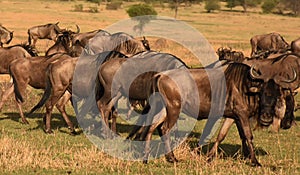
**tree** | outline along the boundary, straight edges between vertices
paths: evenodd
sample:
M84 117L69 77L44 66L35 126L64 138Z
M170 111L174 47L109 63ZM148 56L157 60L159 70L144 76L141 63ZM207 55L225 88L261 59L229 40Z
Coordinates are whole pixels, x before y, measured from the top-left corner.
M271 13L274 8L275 8L278 3L278 0L265 0L262 6L263 13Z
M242 6L245 13L246 12L247 12L248 7L254 7L261 3L263 1L261 0L226 0L227 4L227 7L232 8L236 6Z
M174 17L176 20L178 13L178 9L181 3L182 3L187 0L172 0L170 1L169 2L169 7L174 10Z
M227 2L226 7L231 9L232 11L232 7L233 8L239 5L239 4L238 0L227 0Z
M299 16L300 14L300 1L298 0L282 0L282 3L284 3L285 7L291 10L295 16Z
M205 8L207 11L209 13L215 10L219 10L220 8L220 4L219 0L206 0L205 3Z
M157 15L157 13L153 7L149 5L145 4L137 4L130 6L128 10L127 11L128 15L134 20L138 21L138 23L135 27L134 25L134 31L139 30L140 34L144 31L143 30L144 26L148 23L154 18L153 16ZM149 16L150 15L152 16Z

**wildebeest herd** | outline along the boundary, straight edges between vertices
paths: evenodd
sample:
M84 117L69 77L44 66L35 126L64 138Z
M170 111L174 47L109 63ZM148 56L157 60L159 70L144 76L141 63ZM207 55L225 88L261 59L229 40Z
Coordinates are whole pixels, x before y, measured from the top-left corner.
M29 114L45 105L46 109L44 120L46 133L52 133L51 124L51 116L54 105L58 108L72 133L76 134L74 127L65 110L66 103L73 97L85 98L94 92L98 109L105 124L109 126L108 120L112 118L111 130L117 134L116 121L118 113L116 105L121 97L127 98L132 104L139 103L144 107L142 113L147 115L138 122L153 123L144 127L136 126L130 133L127 139L138 139L146 141L145 148L144 162L147 162L150 149L150 141L153 133L156 129L163 140L167 154L166 159L170 162L177 161L170 147L170 140L168 134L177 121L181 112L199 120L208 118L211 108L215 111L222 111L221 115L225 118L214 146L207 155L209 160L215 155L219 144L225 137L232 124L236 124L242 143L244 157L250 157L252 165L260 166L255 155L250 124L250 118L256 118L258 127L272 125L277 132L279 128L288 129L294 124L295 92L300 82L300 38L295 40L288 44L279 33L274 33L254 36L250 40L252 49L250 57L245 57L244 53L221 47L216 52L219 57L219 62L202 68L194 69L190 68L181 60L172 54L153 51L145 37L141 40L122 32L112 34L103 30L96 30L85 33L80 33L80 28L76 24L77 32L66 29L61 29L57 23L31 27L28 31L28 44L23 44L3 47L3 43L8 45L13 38L13 32L0 25L0 74L11 74L14 83L1 95L0 110L9 96L14 93L23 123L29 123L23 113L21 105L24 101L25 91L28 85L38 89L44 89L44 93L38 104L32 108ZM56 42L45 52L45 56L39 56L35 46L38 39L49 39ZM160 93L161 98L155 100L150 103L149 98L153 93ZM210 79L208 73L220 69L224 71ZM74 78L75 69L88 78ZM94 59L93 66L86 64L84 59ZM220 97L217 106L212 100L213 96ZM158 120L154 120L150 111L160 116ZM136 72L127 70L143 70L140 75L136 77ZM164 104L165 113L161 108L160 102ZM137 134L139 129L143 129L138 137ZM72 103L75 110L77 104ZM109 131L103 129L104 134Z

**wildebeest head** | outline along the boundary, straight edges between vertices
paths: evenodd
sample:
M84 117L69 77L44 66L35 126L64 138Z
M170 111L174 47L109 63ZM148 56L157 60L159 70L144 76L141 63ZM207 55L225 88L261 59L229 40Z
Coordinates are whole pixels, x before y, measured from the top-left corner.
M224 60L238 62L242 62L245 58L243 53L238 51L232 51L232 48L226 48L220 47L217 51L218 56L220 61Z
M228 60L229 57L230 59L230 54L231 48L227 49L229 48L220 47L219 49L218 47L217 54L219 57L220 62L222 60Z
M71 45L71 39L72 31L68 30L66 30L63 32L58 34L57 37L55 44L49 48L45 54L46 55L51 55L57 53L66 53L72 56L79 56L76 54L74 54L72 50L74 48Z
M0 43L2 48L2 44L9 44L13 37L13 31L10 31L3 26L0 25Z
M69 36L76 34L78 34L80 32L80 28L76 23L76 32L75 32L70 29L66 28L67 29L63 29L59 32L62 33L67 32L71 35Z
M265 74L259 74L259 69L257 72L254 68L253 64L250 70L250 74L252 78L257 79L263 80L263 82L259 88L260 99L259 104L260 107L259 112L259 123L265 126L269 126L273 121L273 117L278 114L278 111L283 110L280 108L285 108L285 106L278 106L277 103L278 101L286 98L284 91L288 89L283 88L280 85L278 78L278 76ZM280 81L284 81L286 83L291 83L296 80L297 75L296 74L295 70L293 68L293 77L290 79L282 79L281 77ZM276 116L279 118L283 118L283 116Z

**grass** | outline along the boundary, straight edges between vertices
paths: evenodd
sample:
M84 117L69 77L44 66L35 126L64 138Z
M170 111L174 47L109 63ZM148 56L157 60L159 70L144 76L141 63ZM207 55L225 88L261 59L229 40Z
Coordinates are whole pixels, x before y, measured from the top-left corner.
M265 174L269 175L278 174L300 174L300 168L300 130L299 126L295 126L288 130L282 130L277 134L271 133L267 130L253 131L256 154L263 167L259 168L250 167L247 160L242 160L240 152L240 140L236 128L232 127L228 135L220 147L224 152L223 158L218 158L209 164L205 161L206 155L194 155L193 151L206 121L199 121L188 139L175 150L175 154L181 162L174 164L167 163L164 158L153 160L146 165L139 162L119 160L104 153L98 149L82 134L71 136L59 113L55 110L52 124L54 129L54 135L46 135L43 130L42 119L42 113L36 113L28 118L30 125L24 125L20 123L17 109L11 97L4 107L0 116L0 168L1 174L227 174ZM249 38L253 35L277 31L289 42L299 37L300 18L259 14L258 9L250 9L249 13L222 11L210 14L204 13L203 4L190 7L183 7L179 9L178 19L183 21L200 31L208 40L215 49L221 46L229 46L236 50L241 50L248 56L250 52ZM72 1L68 2L32 0L31 1L19 0L4 1L0 1L1 9L0 22L9 29L14 30L15 37L11 44L18 44L27 40L27 29L35 25L58 22L62 28L67 27L74 29L77 23L83 32L104 28L120 20L129 18L124 10L132 3L125 3L122 9L107 11L104 4L99 5L99 13L73 12L75 4L83 4L84 8L92 5L84 1ZM190 65L194 65L198 62L189 51L174 43L169 44L164 48L155 45L155 38L150 38L150 44L153 45L153 49L171 53L177 56ZM23 108L27 112L40 98L42 91L29 88L28 95ZM52 45L53 41L38 41L37 46L42 53ZM166 8L157 8L159 15L173 17L173 11ZM72 117L72 121L76 121L72 107L68 105L67 111ZM300 113L296 112L296 119L298 124L300 119Z

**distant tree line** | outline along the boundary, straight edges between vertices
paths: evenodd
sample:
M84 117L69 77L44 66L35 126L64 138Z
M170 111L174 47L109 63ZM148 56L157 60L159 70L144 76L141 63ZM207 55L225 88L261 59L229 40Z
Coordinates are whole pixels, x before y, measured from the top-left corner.
M284 14L284 11L291 11L292 14L296 16L299 16L300 14L300 0L225 0L226 4L226 7L231 8L231 9L237 6L242 6L244 10L244 12L247 12L247 8L250 7L254 7L260 5L264 13L269 13L273 12L281 14Z
M264 14L265 13L273 13L285 15L287 14L289 15L300 16L300 0L85 0L100 5L101 2L107 2L107 5L112 5L112 6L116 4L116 9L119 8L124 1L129 2L144 2L149 5L153 4L152 5L165 7L166 5L174 11L174 17L176 18L178 14L179 7L183 5L187 7L187 6L191 6L198 3L204 3L207 12L212 12L216 10L220 10L221 6L220 3L222 2L226 4L225 6L231 10L239 5L243 8L243 12L247 12L249 8L254 7L261 7ZM75 1L73 0L59 0L62 1Z
M222 1L226 3L226 7L231 9L231 10L235 7L240 6L242 7L244 12L248 12L248 8L260 6L262 9L264 13L273 13L284 14L285 11L290 11L292 15L299 16L300 16L300 0L143 0L144 2L149 3L161 3L161 4L165 3L169 4L170 8L174 9L175 14L175 18L177 17L178 9L181 4L185 4L185 6L189 6L194 4L197 3L205 3L205 8L207 12L211 12L215 10L219 10L221 8L220 3Z

